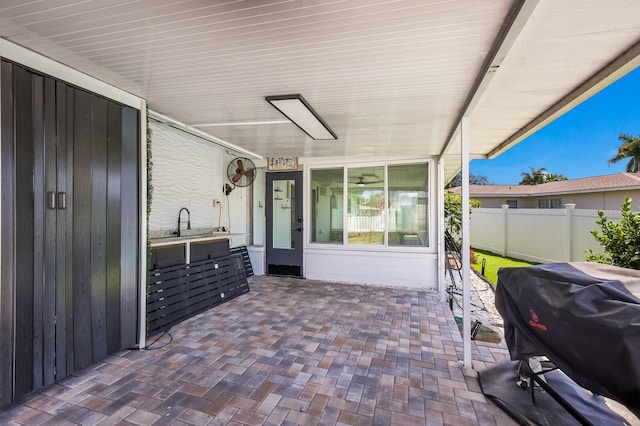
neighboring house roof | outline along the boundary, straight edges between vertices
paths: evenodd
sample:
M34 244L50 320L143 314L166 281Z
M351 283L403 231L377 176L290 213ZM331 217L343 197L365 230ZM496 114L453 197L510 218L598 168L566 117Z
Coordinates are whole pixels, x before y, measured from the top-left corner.
M640 173L620 173L614 174L551 182L537 185L469 185L470 196L475 198L482 197L497 197L502 196L531 197L549 195L558 195L574 193L584 193L610 191L633 190L640 189ZM459 193L460 187L450 189L454 192Z

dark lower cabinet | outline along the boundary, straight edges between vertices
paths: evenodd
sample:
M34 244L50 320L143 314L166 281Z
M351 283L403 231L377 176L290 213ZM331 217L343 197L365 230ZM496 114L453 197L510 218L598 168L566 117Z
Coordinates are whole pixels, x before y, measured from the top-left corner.
M151 249L151 253L149 261L149 269L155 269L184 264L186 263L186 247L184 243L179 244L154 248Z
M120 350L136 344L138 324L138 206L139 111L7 61L2 61L0 84L1 229L0 310L0 406L8 404L23 395L61 379Z
M223 239L211 241L197 242L192 242L190 245L190 262L194 262L216 258L228 255L229 253L229 239Z

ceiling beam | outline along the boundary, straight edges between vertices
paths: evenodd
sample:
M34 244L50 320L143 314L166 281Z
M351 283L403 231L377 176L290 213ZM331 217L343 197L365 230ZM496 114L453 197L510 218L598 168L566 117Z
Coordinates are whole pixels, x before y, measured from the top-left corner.
M496 71L500 66L510 50L538 4L540 0L518 0L512 7L495 39L493 44L470 90L463 106L449 133L447 142L440 154L440 158L445 157L458 138L460 128L459 124L464 116L469 116L475 107L489 85Z

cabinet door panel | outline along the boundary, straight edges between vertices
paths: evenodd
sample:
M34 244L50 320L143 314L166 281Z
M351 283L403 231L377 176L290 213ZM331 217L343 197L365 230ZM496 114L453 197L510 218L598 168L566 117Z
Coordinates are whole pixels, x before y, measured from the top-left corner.
M66 370L67 376L76 371L75 367L74 310L74 257L73 253L74 233L74 206L75 194L73 185L74 179L74 166L75 110L75 89L65 85L65 103L66 111L65 115L66 149L66 156L60 156L67 162L65 170L59 169L59 177L64 174L64 181L67 197L66 209L58 217L64 216L65 227L64 268L64 302L65 324ZM63 181L59 179L58 184ZM62 153L59 146L59 152Z
M92 110L91 177L91 225L90 229L91 237L91 314L90 318L91 326L92 350L93 362L97 362L105 358L107 353L106 282L106 254L107 246L106 223L107 193L107 118L108 104L106 100L92 94Z
M43 316L44 296L44 272L46 259L44 251L45 239L44 231L45 211L45 185L44 120L44 80L42 76L32 75L32 129L34 151L33 180L33 251L33 339L32 343L33 349L33 389L43 387L43 344L44 340L43 325L45 320Z
M33 170L34 166L33 103L32 78L30 73L19 67L14 67L15 125L15 211L15 283L21 283L15 286L15 338L14 397L24 395L33 389L34 301L34 224L33 201Z
M68 292L69 299L67 303L67 258L71 261L71 254L67 245L67 215L70 210L70 198L67 186L67 165L72 163L67 161L67 136L73 134L72 130L67 133L67 93L70 89L63 82L56 82L55 93L56 113L55 117L56 141L55 153L57 164L55 180L57 193L66 193L67 199L67 204L65 208L55 210L56 239L55 244L55 308L57 315L55 325L55 343L56 381L67 376L68 372L67 366L68 358L72 359L72 352L67 346L69 340L73 341L68 334L67 325L71 318L71 291Z
M45 217L44 271L43 312L43 385L49 385L55 381L55 373L56 353L55 344L57 335L56 330L56 225L57 208L49 208L45 200L44 219ZM44 171L44 200L50 192L55 194L57 190L56 183L57 164L56 153L57 136L56 131L56 82L50 78L44 78L44 113L43 117L45 166Z
M91 328L92 330L91 313L92 304L91 273L91 240L92 212L92 176L91 171L92 151L92 95L83 91L75 89L74 94L74 136L73 161L74 165L73 178L73 285L73 327L74 343L73 347L75 370L81 369L93 363Z
M121 225L121 277L120 281L121 325L121 348L134 346L137 340L138 308L138 281L137 277L138 271L138 237L139 232L138 225L139 214L138 193L138 159L139 111L129 107L122 107L122 136L121 173L121 213L120 217Z
M109 353L113 353L121 349L120 298L120 290L121 228L120 224L121 214L121 162L122 140L122 107L116 103L110 102L108 106L108 133L107 156L107 204L106 209L107 215L106 232L107 236L106 269L106 298L107 320L107 348Z
M0 213L2 266L0 270L0 408L23 395L61 379L126 347L136 345L137 335L139 202L138 197L138 171L139 111L116 103L6 61L1 61L0 96L0 188L3 208Z
M14 271L15 259L13 231L15 225L14 218L14 204L8 201L13 199L15 181L14 176L15 167L14 122L13 65L3 60L0 64L1 69L0 86L0 130L1 192L3 203L0 213L1 226L2 230L0 243L2 256L2 268L0 268L0 407L8 404L13 400L14 344L14 314L15 278Z

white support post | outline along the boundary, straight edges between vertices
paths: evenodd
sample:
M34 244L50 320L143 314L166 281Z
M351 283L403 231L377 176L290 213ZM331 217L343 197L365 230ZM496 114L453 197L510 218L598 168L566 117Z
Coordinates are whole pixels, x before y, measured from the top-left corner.
M503 213L502 219L503 219L502 229L503 235L503 245L501 254L504 258L508 256L508 213L509 205L506 204L501 206Z
M447 260L444 240L445 228L446 228L444 220L444 174L444 161L441 157L437 164L437 202L439 207L437 220L438 230L438 266L437 270L438 274L439 291L442 302L446 300L445 269L445 263Z
M148 268L147 261L147 207L150 200L147 199L147 187L150 183L147 179L147 116L146 101L142 100L140 103L140 132L139 195L139 233L138 237L139 245L139 306L139 331L138 348L142 350L146 347L146 320L147 272Z
M462 207L462 245L461 249L462 263L463 294L462 298L463 306L463 367L466 369L472 369L471 356L471 344L470 289L470 214L469 191L469 125L467 117L463 117L461 121L461 139Z
M572 244L573 222L573 218L575 211L576 204L572 203L565 204L567 225L565 229L567 230L566 240L568 245L567 248L567 261L570 262L574 261L573 256Z

